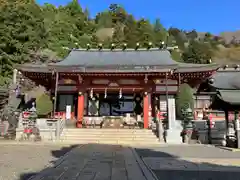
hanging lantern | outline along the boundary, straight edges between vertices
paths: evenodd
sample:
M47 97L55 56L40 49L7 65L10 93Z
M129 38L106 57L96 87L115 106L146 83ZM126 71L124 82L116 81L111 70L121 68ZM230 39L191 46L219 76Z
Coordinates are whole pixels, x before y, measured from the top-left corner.
M123 98L122 97L122 89L120 89L119 92L119 99Z
M92 100L93 96L93 89L91 89L90 93L90 97Z
M107 98L107 89L105 89L104 99L105 98Z

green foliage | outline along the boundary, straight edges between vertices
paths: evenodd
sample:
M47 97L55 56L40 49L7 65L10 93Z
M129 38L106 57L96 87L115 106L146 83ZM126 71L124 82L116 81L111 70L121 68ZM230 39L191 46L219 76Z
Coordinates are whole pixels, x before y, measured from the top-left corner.
M44 94L41 95L41 96L36 99L36 107L38 116L45 116L52 112L53 110L53 105L51 100L49 96L50 95Z
M211 58L213 53L211 48L210 44L206 43L203 43L192 40L189 45L187 49L183 54L182 59L183 57L184 62L189 63L204 64L208 63Z
M194 30L187 32L177 28L172 27L167 30L158 18L152 25L149 20L144 18L137 20L134 16L130 14L121 6L117 4L110 4L109 9L99 13L95 18L91 18L89 10L81 7L78 0L73 0L65 6L56 7L50 4L45 4L41 6L37 4L32 0L22 0L14 1L0 0L0 80L3 84L8 83L8 79L11 79L12 72L14 64L20 64L28 62L37 62L32 54L36 54L45 49L55 52L59 58L66 56L68 52L68 48L85 48L87 43L91 44L92 48L96 47L99 42L104 43L104 47L109 48L110 43L115 43L119 48L122 43L127 43L129 48L134 48L138 41L142 47L146 47L150 40L154 46L158 46L161 41L165 41L170 46L179 46L180 52L173 51L172 57L176 60L182 60L191 63L204 63L211 58L218 45L221 44L225 45L221 38L215 37L208 32L201 38L198 37L198 33ZM233 39L232 43L236 46L236 42Z
M179 90L177 94L176 101L176 111L177 111L176 113L178 118L183 119L182 112L181 112L183 108L186 108L184 107L189 106L193 111L194 107L193 90L188 84L181 84L181 87L180 85Z

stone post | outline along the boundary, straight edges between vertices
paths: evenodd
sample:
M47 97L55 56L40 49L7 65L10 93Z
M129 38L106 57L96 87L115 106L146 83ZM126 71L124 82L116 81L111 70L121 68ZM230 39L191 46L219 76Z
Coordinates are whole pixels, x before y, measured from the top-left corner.
M17 75L18 71L19 70L15 69L13 71L13 84L17 84Z
M240 127L238 115L239 115L237 111L236 110L234 115L235 123L235 130L237 142L237 148L240 148Z
M59 120L57 120L56 127L56 139L57 141L60 140L60 123L61 119Z

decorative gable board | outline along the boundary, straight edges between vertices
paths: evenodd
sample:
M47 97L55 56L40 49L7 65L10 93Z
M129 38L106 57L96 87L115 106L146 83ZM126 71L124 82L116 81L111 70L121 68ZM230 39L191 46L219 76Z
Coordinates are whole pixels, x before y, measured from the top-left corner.
M98 80L94 80L93 79L92 84L102 84L106 85L109 84L109 80L105 79L96 79Z
M68 78L64 79L60 79L58 83L62 85L69 84L77 84L77 82L71 79L66 79Z
M156 88L156 92L166 92L167 89L169 92L177 92L178 90L178 86L168 86L168 88L165 87L167 86L161 86L157 85Z
M140 84L140 82L134 79L123 79L116 81L120 84L132 85L133 84Z
M78 91L78 90L77 86L65 86L61 85L59 86L58 87L58 91Z
M112 87L118 87L120 85L116 84L118 83L112 82L107 86Z
M154 83L160 85L165 85L166 84L166 80L164 79L156 79L155 78ZM168 79L167 82L168 85L176 85L179 83L177 82L179 81L175 80Z

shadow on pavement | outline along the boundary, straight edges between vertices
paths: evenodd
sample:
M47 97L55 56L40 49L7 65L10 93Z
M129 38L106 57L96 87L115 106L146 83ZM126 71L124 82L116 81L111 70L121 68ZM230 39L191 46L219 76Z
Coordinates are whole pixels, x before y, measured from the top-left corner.
M235 179L240 180L240 154L234 154L234 152L230 152L226 151L213 147L208 147L199 145L192 148L185 146L177 145L179 146L174 146L154 148L150 149L142 148L134 148L138 154L148 167L148 168L152 170L159 180L226 180ZM190 148L192 152L187 152ZM216 153L213 153L215 149ZM193 156L195 152L195 157ZM169 151L169 153L166 152Z
M155 148L135 148L136 152L141 158L150 170L155 173L156 177L160 180L227 180L229 179L240 180L240 159L239 162L239 166L235 161L235 165L224 165L214 164L221 160L221 157L217 158L214 158L214 162L210 163L201 161L202 159L206 159L210 161L211 158L198 158L196 154L195 160L193 157L190 158L183 155L178 156L177 154L167 153L167 146L163 151L161 147ZM80 145L73 145L69 147L64 147L58 150L51 151L53 156L59 159L52 162L52 166L42 170L41 172L33 172L25 174L20 174L19 180L27 180L34 179L34 176L40 173L51 173L51 171L55 170L60 167L61 163L68 161L68 158L64 155ZM83 145L86 146L92 146L91 148L97 149L104 146L106 148L107 146L111 147L115 147L119 149L119 145L93 144ZM181 146L176 146L175 152L181 152L184 148L182 150ZM102 160L107 155L97 154L102 156ZM104 160L98 163L107 163ZM236 160L235 158L232 158L232 162ZM135 180L133 176L131 179ZM115 180L110 178L109 178L109 180ZM200 152L203 153L209 153L207 152ZM110 164L112 163L110 159ZM51 179L56 179L55 177ZM76 166L78 165L74 164Z
M64 157L64 155L65 155L73 149L81 145L72 145L70 146L62 147L61 149L57 150L55 150L51 151L52 156L56 158L59 158L55 161L51 161L52 167L49 168L54 168L57 162L59 162L60 159ZM20 175L19 180L29 180L33 178L35 178L33 177L40 173L40 172L32 172L30 173L25 173ZM44 168L41 172L43 171L45 170Z

